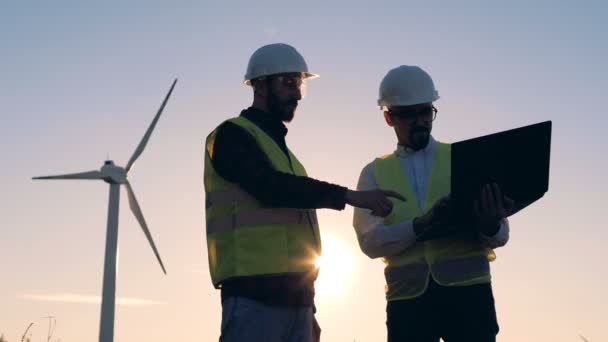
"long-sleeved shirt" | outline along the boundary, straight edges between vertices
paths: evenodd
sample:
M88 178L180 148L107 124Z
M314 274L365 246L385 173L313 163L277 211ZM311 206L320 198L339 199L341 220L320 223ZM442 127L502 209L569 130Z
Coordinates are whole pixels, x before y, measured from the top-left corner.
M327 208L340 210L344 208L347 188L310 178L277 171L266 154L261 149L252 135L240 126L230 122L226 122L219 126L212 151L210 151L212 165L218 174L225 179L236 184L267 207L299 208L304 209ZM313 278L294 275L268 275L251 278L229 279L222 284L222 298L229 296L242 296L272 305L308 306L313 305L314 297ZM278 116L251 107L242 111L240 115L251 121L271 137L290 159L285 140L287 129Z
M416 235L413 228L413 220L408 220L385 226L383 218L371 215L371 210L355 208L353 222L361 250L371 258L386 257L392 256L402 253L416 242ZM424 207L425 199L432 163L438 142L431 136L428 146L418 151L398 145L395 153L400 160L409 181L412 192L420 209ZM500 227L496 234L490 237L480 233L480 237L492 248L500 247L507 243L509 236L509 227L508 220L504 219L501 223ZM361 172L357 188L359 190L369 190L378 188L374 173L374 166L372 161Z
M218 129L211 158L212 164L218 174L227 180L237 184L265 206L304 209L327 208L340 210L344 209L346 192L347 188L308 177L298 176L278 171L273 167L269 159L257 144L254 138L246 130L231 122L224 122ZM269 135L285 153L289 157L285 140L287 129L278 117L279 116L251 107L241 112L241 116L251 121Z

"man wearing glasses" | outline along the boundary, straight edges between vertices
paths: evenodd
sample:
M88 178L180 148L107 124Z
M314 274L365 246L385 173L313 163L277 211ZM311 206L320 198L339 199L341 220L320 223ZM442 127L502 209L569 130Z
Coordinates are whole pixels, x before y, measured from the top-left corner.
M242 111L238 117L225 121L208 136L206 142L204 180L206 195L206 224L209 265L213 285L221 290L222 308L221 341L307 342L319 339L320 331L313 314L314 284L317 273L315 261L321 252L321 243L315 208L327 208L341 210L348 204L369 209L374 215L385 216L391 212L393 204L386 196L403 199L398 193L383 190L355 191L308 177L303 166L288 148L285 141L287 130L284 124L293 120L298 103L302 98L302 89L305 79L317 77L308 71L306 63L297 50L286 44L271 44L259 48L250 58L244 82L253 88L254 97L252 106Z
M440 338L447 342L495 341L498 327L490 279L489 261L495 260L494 248L505 245L509 236L506 207L512 204L508 198L504 198L495 184L485 185L472 209L477 214L472 234L464 235L455 231L449 221L450 161L450 145L436 141L430 133L438 111L433 104L439 97L431 77L421 68L414 66L401 66L389 71L381 82L378 103L383 111L385 121L396 133L397 149L392 153L374 160L362 170L358 184L358 191L382 188L400 192L407 198L408 202L395 202L392 213L384 218L373 216L368 210L355 208L354 225L362 251L371 258L384 258L385 265L388 341L439 342Z

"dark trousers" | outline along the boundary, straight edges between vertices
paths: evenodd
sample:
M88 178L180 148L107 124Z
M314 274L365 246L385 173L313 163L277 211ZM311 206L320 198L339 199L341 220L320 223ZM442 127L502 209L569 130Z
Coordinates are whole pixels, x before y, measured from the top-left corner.
M419 297L407 300L389 301L387 307L388 342L439 342L440 338L447 342L495 342L499 328L497 322L491 283L470 286L454 287L440 286L431 279L427 291Z

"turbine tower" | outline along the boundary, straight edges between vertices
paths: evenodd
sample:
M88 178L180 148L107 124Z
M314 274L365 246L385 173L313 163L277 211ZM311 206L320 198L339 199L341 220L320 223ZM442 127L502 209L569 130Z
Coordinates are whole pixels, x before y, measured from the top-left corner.
M117 246L120 186L125 184L130 208L140 225L164 273L167 273L156 247L132 188L127 178L128 174L138 157L142 154L149 139L178 80L176 78L163 102L139 144L125 167L116 166L112 160L106 160L100 170L96 170L76 173L51 176L36 177L32 179L52 180L57 179L71 179L102 180L109 184L109 200L104 267L101 312L99 342L113 342L115 303Z

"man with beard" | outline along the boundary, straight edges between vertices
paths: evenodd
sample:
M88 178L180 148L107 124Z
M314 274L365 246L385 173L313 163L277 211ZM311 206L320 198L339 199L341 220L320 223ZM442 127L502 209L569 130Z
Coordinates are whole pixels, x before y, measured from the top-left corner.
M431 77L421 68L414 66L401 66L389 71L381 82L378 103L383 110L385 122L395 130L398 148L391 154L375 159L362 170L357 190L388 189L402 193L408 198L408 202L394 202L393 213L383 218L373 216L368 210L355 208L354 225L362 251L371 258L383 257L385 264L388 342L439 342L440 338L447 342L494 342L498 327L491 285L489 262L495 259L493 249L505 245L509 236L509 227L506 218L511 212L512 200L502 196L497 184L489 184L483 187L478 199L471 210L476 214L476 221L467 234L454 228L450 221L450 205L449 201L451 162L450 145L436 141L430 133L438 111L433 104L439 97Z
M370 209L373 215L386 216L392 211L392 203L387 196L405 199L395 192L382 190L356 191L308 177L303 166L287 147L285 140L287 129L284 124L292 120L301 97L304 79L315 77L298 51L286 44L272 44L261 47L251 56L245 77L245 84L252 86L254 93L253 104L238 116L223 123L206 138L204 183L206 194L206 223L209 264L213 285L221 290L222 308L221 341L307 342L319 339L320 329L314 317L314 284L317 274L315 262L321 252L321 243L315 208L343 209L345 204Z

